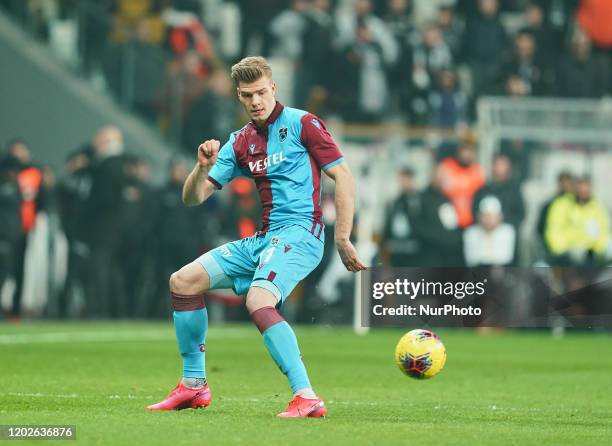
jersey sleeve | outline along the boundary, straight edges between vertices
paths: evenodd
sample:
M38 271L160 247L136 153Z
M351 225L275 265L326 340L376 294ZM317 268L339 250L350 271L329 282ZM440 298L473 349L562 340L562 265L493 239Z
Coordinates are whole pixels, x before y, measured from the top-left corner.
M220 189L236 177L241 176L241 171L236 160L233 144L235 139L234 135L232 135L227 143L223 145L219 152L217 160L209 172L208 179L219 189Z
M344 161L342 153L327 130L325 124L319 118L312 114L308 113L301 118L302 127L301 132L301 140L305 147L321 169L325 170Z

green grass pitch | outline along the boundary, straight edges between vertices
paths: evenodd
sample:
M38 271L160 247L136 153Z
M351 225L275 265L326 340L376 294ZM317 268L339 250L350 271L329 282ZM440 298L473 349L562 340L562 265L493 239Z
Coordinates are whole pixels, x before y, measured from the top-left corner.
M374 330L366 336L356 336L347 328L296 328L305 360L315 389L325 400L330 412L327 419L284 420L274 417L291 399L286 382L271 360L255 327L248 325L211 326L207 343L207 369L214 400L208 409L163 413L147 413L143 407L164 397L175 384L181 368L170 323L27 323L17 327L0 325L0 424L69 424L77 426L77 444L150 445L315 445L408 444L461 445L612 445L612 336L603 334L569 334L556 340L548 333L511 332L480 336L471 331L439 330L449 355L443 373L429 381L416 381L402 375L393 362L394 345L404 330Z

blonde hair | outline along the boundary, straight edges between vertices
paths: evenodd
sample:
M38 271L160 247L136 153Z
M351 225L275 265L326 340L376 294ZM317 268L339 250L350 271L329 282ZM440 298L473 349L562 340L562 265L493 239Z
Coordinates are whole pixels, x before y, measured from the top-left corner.
M264 57L256 56L250 56L244 58L231 67L231 77L235 85L238 86L240 82L247 83L255 82L263 76L272 77L272 71L270 66Z

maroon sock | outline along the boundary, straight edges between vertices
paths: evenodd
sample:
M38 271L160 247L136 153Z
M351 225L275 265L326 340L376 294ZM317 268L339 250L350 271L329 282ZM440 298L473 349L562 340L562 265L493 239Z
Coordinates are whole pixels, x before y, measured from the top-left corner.
M273 306L268 307L263 307L255 311L251 314L251 318L261 333L271 326L284 321L284 319Z
M184 295L173 292L171 292L172 305L175 311L193 311L205 308L205 303L204 298L202 294L192 295Z

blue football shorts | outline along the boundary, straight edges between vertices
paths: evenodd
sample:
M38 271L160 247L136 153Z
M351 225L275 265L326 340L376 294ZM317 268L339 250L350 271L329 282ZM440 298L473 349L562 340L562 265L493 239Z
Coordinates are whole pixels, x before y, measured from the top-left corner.
M277 229L225 244L206 253L196 260L207 272L210 277L210 290L231 288L237 295L245 295L251 286L267 289L275 295L280 306L298 283L314 270L321 260L323 253L323 231L313 233L298 225L288 225Z

